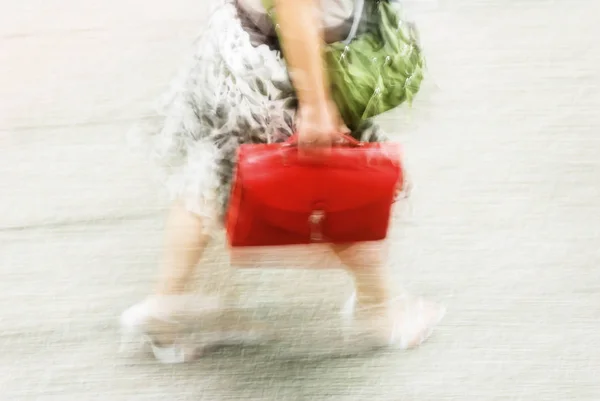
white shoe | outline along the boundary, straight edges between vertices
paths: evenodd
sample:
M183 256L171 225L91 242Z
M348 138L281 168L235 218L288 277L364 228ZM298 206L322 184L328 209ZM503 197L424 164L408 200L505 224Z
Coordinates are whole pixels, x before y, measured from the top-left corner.
M131 340L135 338L150 345L156 359L165 364L172 364L188 362L200 356L202 352L201 347L185 343L184 338L187 330L191 325L192 321L209 313L219 311L221 306L218 299L209 299L184 295L179 296L150 297L124 311L120 318L120 323L124 336L124 340Z
M390 303L363 307L357 305L356 293L354 293L343 307L342 314L347 322L353 326L369 332L377 337L377 345L395 347L406 349L417 347L427 340L432 334L435 327L442 319L446 312L446 308L439 304L425 300L420 297L414 298L403 296L393 299Z

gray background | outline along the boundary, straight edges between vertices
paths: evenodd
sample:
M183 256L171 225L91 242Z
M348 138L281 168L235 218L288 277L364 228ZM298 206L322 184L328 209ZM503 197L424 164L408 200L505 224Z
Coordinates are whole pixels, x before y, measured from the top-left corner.
M167 85L206 16L207 5L199 0L143 1L3 0L0 18L0 329L0 399L5 400L172 400L392 400L600 400L600 160L600 98L599 3L594 0L446 0L436 8L416 11L433 78L414 108L383 117L385 125L403 141L415 184L411 213L399 219L394 231L393 264L397 278L406 288L446 302L450 312L431 341L417 351L366 353L347 358L331 358L339 353L334 312L350 291L349 279L341 272L308 270L247 271L238 275L245 295L258 303L256 312L279 328L281 341L264 347L220 350L189 366L160 366L144 353L118 354L117 314L150 291L161 246L164 199L143 161L125 149L125 134L133 122L147 117L152 101ZM204 264L216 271L225 270L224 254L216 245Z

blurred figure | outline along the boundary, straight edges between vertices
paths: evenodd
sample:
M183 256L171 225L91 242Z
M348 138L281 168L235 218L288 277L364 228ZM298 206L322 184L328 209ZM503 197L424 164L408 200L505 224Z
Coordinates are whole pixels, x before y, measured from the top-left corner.
M341 41L348 36L354 18L355 2L350 0L278 0L275 5L279 27L278 36L260 0L221 0L211 17L205 30L195 43L195 52L189 66L175 82L160 112L161 120L159 124L140 131L141 139L164 172L165 181L173 200L167 223L165 255L155 293L123 313L121 323L124 329L148 340L157 358L164 363L181 363L192 359L198 354L192 346L181 342L178 335L189 321L194 321L224 308L228 302L224 299L212 299L191 292L188 288L196 267L213 233L220 228L228 203L237 147L244 143L269 143L286 141L294 132L299 134L299 146L305 149L331 146L333 135L350 131L345 125L332 99L322 58L323 44ZM442 306L415 298L393 298L385 253L379 248L366 247L362 244L349 244L332 248L355 280L355 293L344 309L348 316L375 336L380 344L405 348L417 346L427 338L444 313ZM367 142L386 141L386 136L374 121L368 119L350 133L356 139ZM228 336L228 328L224 326L222 336ZM367 11L358 18L369 18Z

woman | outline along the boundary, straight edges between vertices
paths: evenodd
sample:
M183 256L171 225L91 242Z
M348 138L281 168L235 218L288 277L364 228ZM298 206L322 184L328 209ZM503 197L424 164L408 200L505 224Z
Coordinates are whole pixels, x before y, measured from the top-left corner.
M173 199L166 230L166 248L161 277L155 294L124 312L120 321L125 329L150 339L156 357L163 362L174 363L192 359L195 351L177 343L177 335L184 319L200 317L220 309L221 302L209 302L192 295L187 287L212 234L221 224L227 205L237 147L242 143L284 142L294 131L299 134L299 146L306 151L330 146L335 133L348 132L331 97L322 58L323 43L343 40L348 34L353 18L354 0L300 0L279 0L275 2L281 45L260 0L222 0L196 44L196 51L190 66L176 83L163 111L161 124L141 132L164 171L167 184ZM417 346L426 339L443 314L443 308L435 304L406 298L398 300L392 298L384 254L376 250L366 251L359 245L333 246L335 253L355 280L355 295L347 306L356 322L371 331L383 345L395 345L405 348ZM366 121L351 135L362 141L386 141L385 136L374 122Z

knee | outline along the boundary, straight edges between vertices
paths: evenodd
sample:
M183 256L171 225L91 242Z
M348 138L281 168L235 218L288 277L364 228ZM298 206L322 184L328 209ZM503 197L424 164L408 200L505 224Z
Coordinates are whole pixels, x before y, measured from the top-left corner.
M217 208L207 202L191 199L180 199L175 200L172 204L170 214L170 225L172 229L190 231L194 231L195 234L209 237L213 236L215 232L219 227L219 220Z

